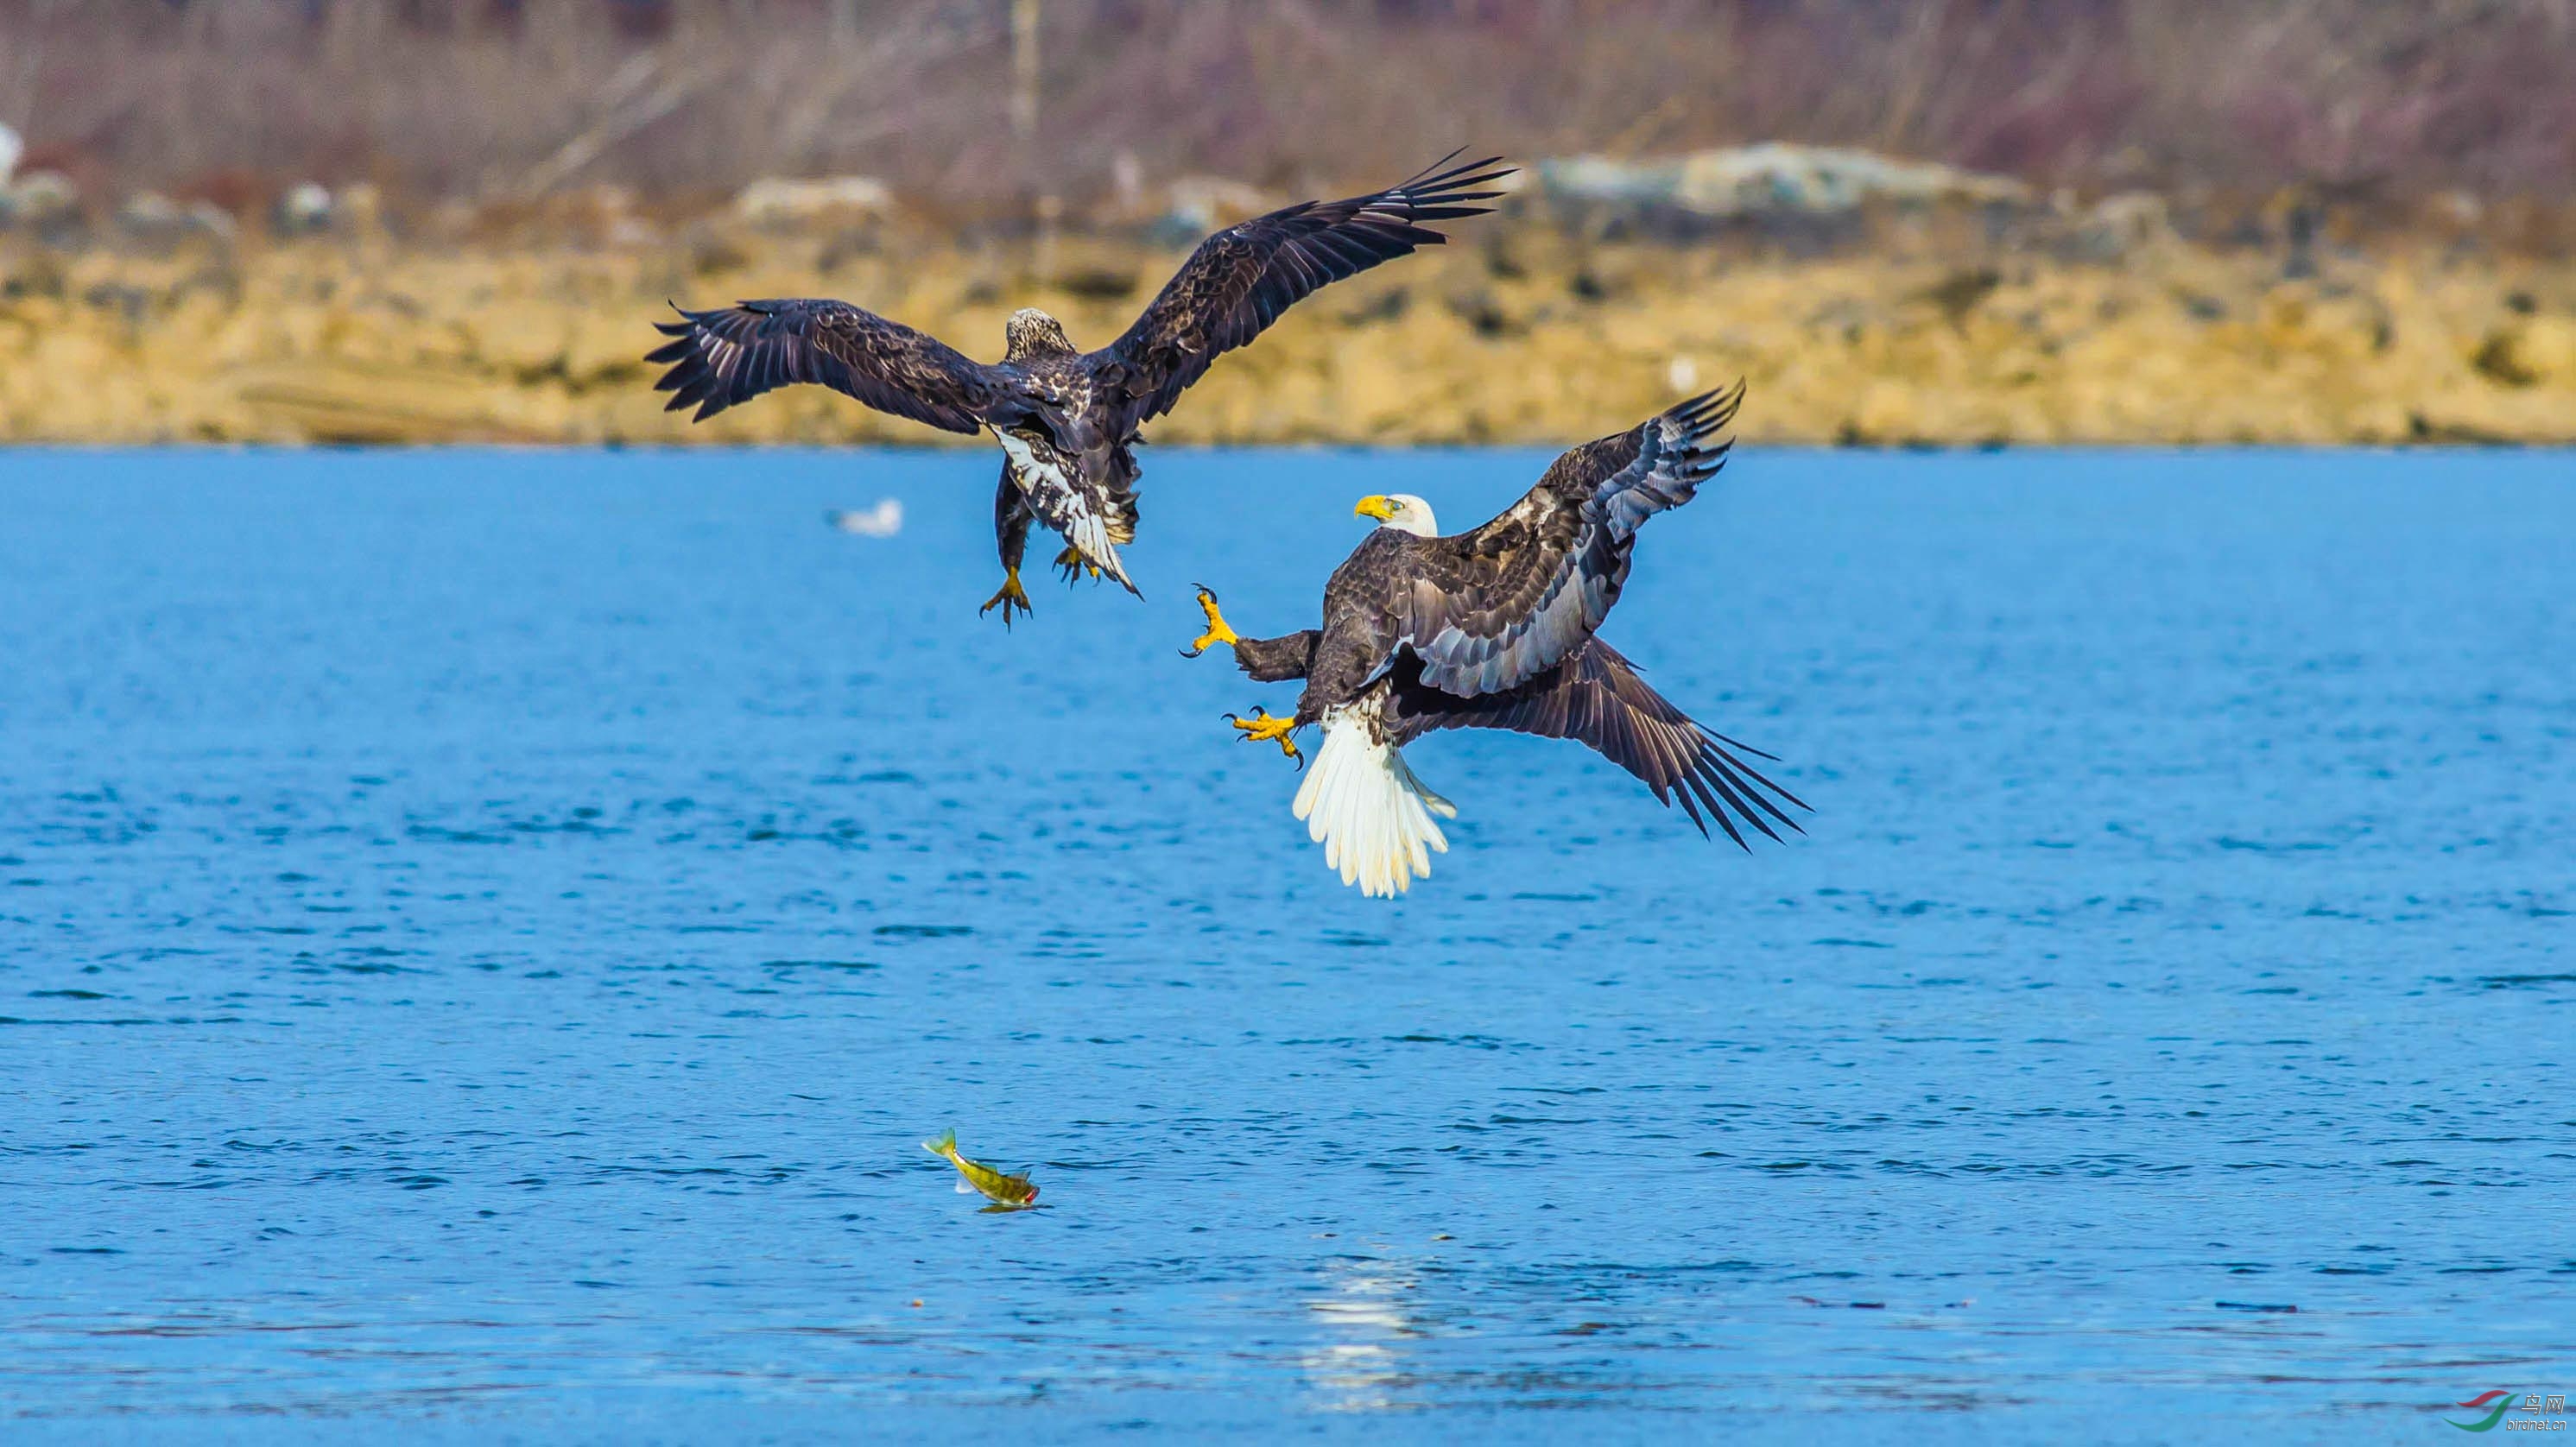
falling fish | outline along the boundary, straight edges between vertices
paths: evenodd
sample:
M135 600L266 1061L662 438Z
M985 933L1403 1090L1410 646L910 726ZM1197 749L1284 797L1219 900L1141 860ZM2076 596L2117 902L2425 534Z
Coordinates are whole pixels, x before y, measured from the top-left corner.
M836 529L854 535L879 538L892 538L900 533L904 519L904 509L900 498L883 498L867 510L834 510L826 513L826 520Z
M937 1140L922 1142L924 1149L947 1160L962 1176L966 1185L1003 1208L1022 1209L1035 1205L1038 1190L1029 1180L1026 1173L1008 1174L962 1156L957 1149L954 1132L950 1129Z

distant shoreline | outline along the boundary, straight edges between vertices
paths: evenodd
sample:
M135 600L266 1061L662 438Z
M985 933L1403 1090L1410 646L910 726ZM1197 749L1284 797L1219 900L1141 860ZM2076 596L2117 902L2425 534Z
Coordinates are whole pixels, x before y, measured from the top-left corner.
M2156 238L2098 262L1948 242L1800 258L1730 246L1585 239L1499 217L1452 245L1326 289L1216 369L1147 440L1200 445L1552 445L1618 430L1689 391L1749 377L1741 436L1750 443L1877 447L2576 444L2576 263L2409 248L2386 255L2335 254L2291 280L2275 256ZM644 355L666 306L776 295L836 295L933 332L972 355L998 355L1002 317L1021 304L1054 310L1081 345L1100 345L1120 331L1184 253L1111 237L996 244L731 229L626 245L399 243L383 235L55 250L14 238L0 252L0 444L981 445L877 414L820 388L788 388L698 427L662 411Z

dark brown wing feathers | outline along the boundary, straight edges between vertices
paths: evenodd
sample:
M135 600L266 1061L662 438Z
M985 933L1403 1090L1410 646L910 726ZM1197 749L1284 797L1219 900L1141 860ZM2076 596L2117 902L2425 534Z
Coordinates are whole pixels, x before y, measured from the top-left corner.
M1747 845L1738 820L1777 840L1771 820L1803 832L1774 799L1804 810L1805 803L1761 773L1730 748L1765 759L1774 757L1703 728L1644 683L1624 656L1596 637L1545 673L1508 692L1461 698L1423 686L1410 661L1397 666L1388 718L1398 744L1439 729L1471 727L1494 728L1583 742L1644 782L1662 803L1678 803L1705 835L1710 817L1740 846Z
M839 301L774 299L744 302L734 307L695 312L677 308L681 321L655 324L671 340L647 355L647 362L671 364L654 387L674 394L665 410L697 409L693 421L703 419L775 388L800 382L827 385L877 409L955 432L977 432L1005 397L995 372L925 334Z
M1560 458L1528 494L1493 522L1465 534L1432 539L1378 529L1337 569L1325 592L1326 626L1313 651L1297 718L1307 722L1383 688L1383 723L1398 745L1441 728L1493 728L1582 741L1640 779L1666 804L1677 803L1705 835L1712 821L1740 846L1750 830L1777 839L1776 824L1799 830L1787 809L1808 807L1746 760L1771 756L1703 728L1654 691L1595 631L1624 582L1636 530L1651 515L1687 502L1724 459L1728 446L1719 436L1742 398L1740 387L1687 400L1635 429L1573 449Z
M1500 191L1476 189L1512 171L1493 168L1499 157L1452 167L1456 151L1417 176L1381 192L1334 201L1300 203L1221 231L1205 240L1124 335L1097 356L1129 400L1126 419L1130 427L1169 411L1182 391L1203 376L1218 355L1251 341L1294 303L1323 286L1426 246L1445 244L1446 236L1422 224L1483 214L1492 208L1471 204L1496 198Z
M1717 436L1733 418L1743 394L1741 386L1691 398L1627 432L1576 447L1559 458L1528 494L1492 521L1467 533L1414 543L1412 565L1386 600L1402 639L1423 659L1426 683L1461 695L1510 689L1566 657L1597 629L1625 586L1636 531L1649 516L1684 503L1723 465L1732 442Z

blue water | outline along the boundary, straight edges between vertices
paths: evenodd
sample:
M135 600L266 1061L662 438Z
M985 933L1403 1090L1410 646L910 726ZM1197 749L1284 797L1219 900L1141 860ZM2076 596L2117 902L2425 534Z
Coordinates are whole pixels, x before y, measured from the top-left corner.
M1012 635L973 610L991 588L986 454L13 453L0 469L0 1435L74 1440L591 1438L622 1441L1171 1433L1417 1440L1849 1435L1882 1440L2444 1440L2439 1409L2489 1390L2575 1387L2576 469L2565 455L1745 455L1692 507L1655 523L1608 635L1710 725L1772 750L1816 815L1786 847L1712 844L1576 745L1444 734L1412 760L1463 811L1433 877L1391 905L1342 888L1287 811L1296 778L1273 749L1238 747L1218 715L1294 696L1178 656L1204 580L1247 631L1303 627L1365 492L1421 492L1455 525L1516 495L1543 455L1155 452L1133 566L1150 601L1049 585ZM1036 1171L1044 1209L988 1216L916 1142L953 1124L970 1154ZM912 509L898 541L841 536L820 515L889 494Z

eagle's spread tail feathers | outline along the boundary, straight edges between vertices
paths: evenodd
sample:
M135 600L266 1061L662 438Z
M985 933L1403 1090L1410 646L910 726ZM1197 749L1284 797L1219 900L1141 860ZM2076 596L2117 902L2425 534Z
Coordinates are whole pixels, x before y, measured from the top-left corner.
M1455 806L1422 784L1376 724L1375 707L1357 707L1329 712L1323 721L1325 738L1294 802L1295 817L1308 822L1310 838L1324 845L1327 865L1337 870L1345 884L1357 884L1367 897L1392 897L1406 891L1414 878L1430 876L1429 854L1447 851L1447 839L1432 816L1455 818Z
M1109 489L1089 484L1075 458L1058 449L1038 432L998 427L992 430L1008 456L1005 478L1019 489L1030 512L1059 533L1082 562L1141 598L1141 593L1125 571L1115 544L1133 539L1135 510L1132 494L1122 498ZM1080 566L1068 566L1068 577Z
M1141 593L1126 572L1114 542L1115 533L1097 512L1083 511L1073 515L1063 532L1068 544L1086 563L1131 593L1141 597ZM1077 570L1069 566L1068 577Z

